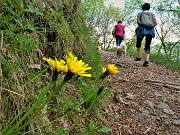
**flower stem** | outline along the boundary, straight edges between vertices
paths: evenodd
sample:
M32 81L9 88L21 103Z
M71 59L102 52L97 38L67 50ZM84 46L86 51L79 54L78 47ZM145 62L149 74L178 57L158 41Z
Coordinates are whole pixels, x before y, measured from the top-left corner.
M68 81L72 78L73 74L69 73L67 73L64 78L64 80L60 83L62 84L57 85L54 91L48 95L47 96L44 102L41 102L43 103L39 106L38 104L39 107L37 107L32 117L28 119L28 121L19 128L14 132L18 132L33 121L34 121L35 118L38 114L43 108L54 96L55 95L58 93L67 82ZM55 79L54 81L56 81Z

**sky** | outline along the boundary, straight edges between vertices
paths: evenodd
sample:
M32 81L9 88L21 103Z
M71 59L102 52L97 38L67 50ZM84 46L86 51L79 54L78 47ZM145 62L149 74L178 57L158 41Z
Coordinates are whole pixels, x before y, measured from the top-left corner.
M111 5L114 7L121 7L119 8L124 7L124 1L126 0L103 0L105 1L105 5L108 5L106 6Z
M124 7L124 5L125 1L124 3L125 0L103 0L105 1L105 5L109 6L110 5L114 6L115 7L121 7L119 8ZM144 2L155 3L153 2L161 1L159 0L144 0ZM173 0L176 2L174 2L174 6L180 5L178 3L178 0L175 0L177 1Z

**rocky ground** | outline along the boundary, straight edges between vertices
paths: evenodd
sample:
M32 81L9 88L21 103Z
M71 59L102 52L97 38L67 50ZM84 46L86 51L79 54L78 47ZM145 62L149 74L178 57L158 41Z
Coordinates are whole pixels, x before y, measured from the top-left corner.
M107 64L111 63L115 64L119 69L118 75L111 76L110 87L112 95L110 102L107 107L103 111L105 118L104 124L112 128L112 132L106 134L115 135L180 135L180 76L178 72L166 68L160 65L155 64L151 62L149 67L142 67L143 60L136 62L132 56L126 56L126 58L117 58L116 53L114 52L109 52L101 51L102 56Z

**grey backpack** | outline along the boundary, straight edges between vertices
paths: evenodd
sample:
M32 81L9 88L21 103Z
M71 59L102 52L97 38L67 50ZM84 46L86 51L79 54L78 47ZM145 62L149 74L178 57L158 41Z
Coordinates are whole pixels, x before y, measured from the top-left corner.
M155 26L153 21L154 19L154 14L152 12L148 11L142 11L140 18L141 23L143 27L148 28L153 28Z

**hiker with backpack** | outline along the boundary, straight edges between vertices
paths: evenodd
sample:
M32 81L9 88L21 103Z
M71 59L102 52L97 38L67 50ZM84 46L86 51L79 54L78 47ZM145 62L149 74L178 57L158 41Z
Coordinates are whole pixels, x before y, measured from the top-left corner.
M157 24L157 22L154 14L150 11L149 12L150 8L150 4L148 3L146 3L142 5L142 9L143 11L139 13L138 13L137 17L137 21L138 27L136 30L136 35L137 39L136 44L137 52L137 56L135 60L136 61L140 61L141 59L141 44L144 37L146 38L145 45L145 49L144 47L145 53L145 60L143 64L143 66L148 67L149 65L150 49L150 47L152 39L153 38L155 37L155 32L154 28Z

